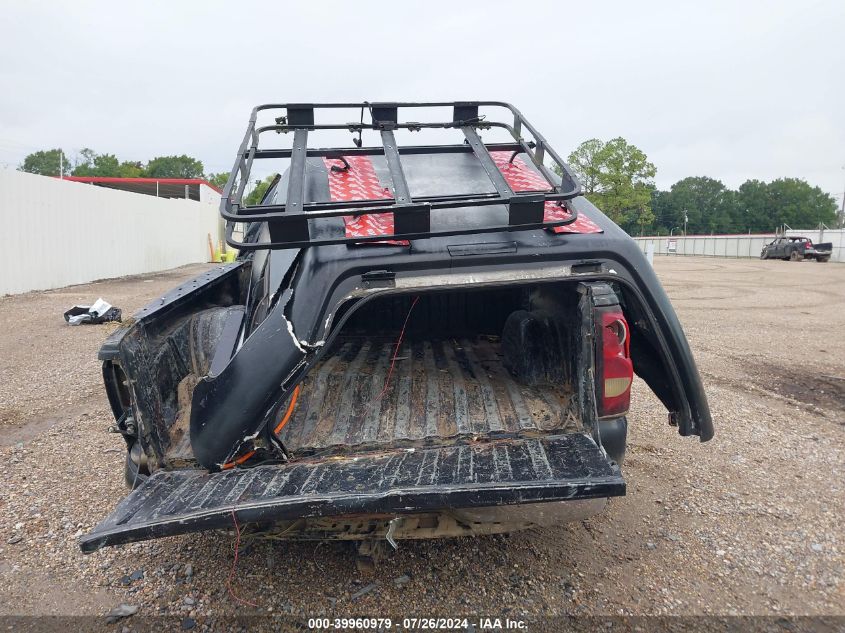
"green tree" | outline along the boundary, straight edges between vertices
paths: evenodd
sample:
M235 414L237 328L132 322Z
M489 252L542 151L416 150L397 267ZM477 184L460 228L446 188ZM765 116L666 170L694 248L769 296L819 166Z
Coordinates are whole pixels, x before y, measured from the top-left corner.
M60 164L62 167L62 175L70 175L73 167L66 154L61 149L53 149L51 150L44 150L32 153L25 157L24 162L17 168L20 171L48 176L59 176L60 168Z
M752 231L772 231L784 223L794 228L814 228L821 222L832 226L836 218L836 204L834 198L817 187L812 186L802 179L794 178L783 178L767 183L755 180L748 180L740 186L736 198L736 205L739 213L746 218Z
M772 231L777 223L771 216L771 209L768 184L759 180L748 180L739 187L737 194L737 208L739 216L743 219L749 230L753 232L765 232Z
M785 223L795 228L814 228L821 222L832 226L836 219L836 203L834 198L817 187L810 186L805 180L797 178L780 178L768 184L768 189L773 218L776 226Z
M78 153L75 161L72 175L78 176L81 175L91 175L87 173L81 173L93 169L94 162L98 155L92 148L83 148Z
M211 184L217 187L222 190L224 188L229 176L229 172L221 172L217 173L210 173L205 176L206 180Z
M119 164L118 177L129 178L136 178L143 177L145 172L143 164L139 161L124 161Z
M758 180L747 180L735 192L717 180L706 177L689 177L675 183L669 191L655 191L652 195L652 207L655 213L655 228L663 232L669 232L674 228L677 234L683 228L685 214L688 218L687 234L766 232L770 232L785 223L795 228L814 228L821 222L831 225L835 221L836 209L834 198L803 180L794 178L779 179L769 183Z
M244 204L251 205L256 205L260 203L270 185L276 176L275 174L266 177L263 181L257 181L255 187L244 197Z
M202 162L186 155L177 156L173 156L163 156L154 158L148 162L145 171L145 175L152 178L203 178L204 170Z
M651 229L660 233L669 233L678 226L675 222L674 214L674 210L671 192L654 189L651 194L651 209L654 216L654 220Z
M120 162L114 154L99 154L89 148L83 148L79 153L72 175L77 176L109 177L133 178L142 176L144 169L142 163L128 161Z
M98 154L89 148L85 148L80 150L78 159L72 173L75 176L92 176L117 177L120 167L120 163L116 156L112 154Z
M620 136L605 143L597 139L591 139L583 143L569 155L568 161L582 183L587 198L595 204L615 222L630 232L641 232L655 220L650 207L654 187L653 179L656 174L656 169L644 152Z
M730 190L720 181L707 177L688 177L675 183L670 190L657 197L659 201L660 224L669 230L676 227L679 233L684 227L685 215L688 219L686 228L688 234L733 232L744 230L745 224L737 214L736 193Z
M590 139L584 142L569 155L567 160L569 165L575 172L582 184L585 194L589 195L594 193L599 189L600 163L601 158L600 154L605 145L600 139Z

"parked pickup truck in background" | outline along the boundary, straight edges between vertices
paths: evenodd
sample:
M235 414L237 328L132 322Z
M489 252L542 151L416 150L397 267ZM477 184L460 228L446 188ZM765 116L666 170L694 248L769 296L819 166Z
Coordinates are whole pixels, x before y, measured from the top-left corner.
M240 526L248 533L284 539L342 539L373 543L513 531L581 519L602 510L608 498L626 493L622 470L634 371L667 407L668 421L682 435L710 439L714 432L706 396L682 327L650 264L633 240L583 196L580 184L550 145L511 105L491 102L451 103L288 104L256 107L224 192L221 213L227 224L227 242L239 250L237 261L212 270L164 295L111 335L100 351L107 394L127 447L126 475L132 490L109 517L81 540L82 550L182 533ZM282 165L259 206L241 203L254 161L278 161ZM324 147L320 131L353 136L343 147ZM269 149L258 146L264 132L276 142Z
M814 259L819 262L826 262L830 259L832 251L832 242L815 244L808 238L796 236L784 236L776 239L762 248L760 259L782 259L794 261L802 261L806 259Z

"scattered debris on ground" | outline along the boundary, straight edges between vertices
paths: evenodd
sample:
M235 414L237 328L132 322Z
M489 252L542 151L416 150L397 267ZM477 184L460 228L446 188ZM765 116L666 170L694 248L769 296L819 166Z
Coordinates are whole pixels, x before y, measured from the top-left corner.
M76 305L64 312L64 320L71 325L92 324L98 324L115 321L120 322L122 315L121 309L113 306L100 297L93 305L88 306Z

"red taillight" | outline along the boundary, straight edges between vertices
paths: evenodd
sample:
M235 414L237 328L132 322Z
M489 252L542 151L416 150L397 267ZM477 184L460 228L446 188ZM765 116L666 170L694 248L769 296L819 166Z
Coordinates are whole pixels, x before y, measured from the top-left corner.
M628 411L630 403L630 392L633 375L633 367L630 355L630 341L628 325L619 307L600 312L601 324L601 338L600 343L602 352L600 372L601 371L599 390L599 417L621 416Z

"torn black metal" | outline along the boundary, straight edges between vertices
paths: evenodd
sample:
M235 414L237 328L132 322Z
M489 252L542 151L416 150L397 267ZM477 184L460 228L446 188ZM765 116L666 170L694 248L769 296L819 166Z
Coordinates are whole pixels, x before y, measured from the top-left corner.
M275 410L275 405L295 386L289 381L303 363L306 353L297 340L292 327L285 314L285 309L292 293L287 290L259 326L252 332L238 352L218 375L206 375L193 390L190 425L190 437L193 454L199 463L210 469L220 468L237 454L244 443L257 436L262 427Z
M103 362L103 372L107 395L117 423L117 430L123 434L130 448L139 441L152 469L173 467L175 454L186 434L190 397L187 387L209 371L226 323L232 315L242 314L250 270L249 262L243 261L217 267L183 284L141 309L122 327L112 333L100 349L99 357Z

